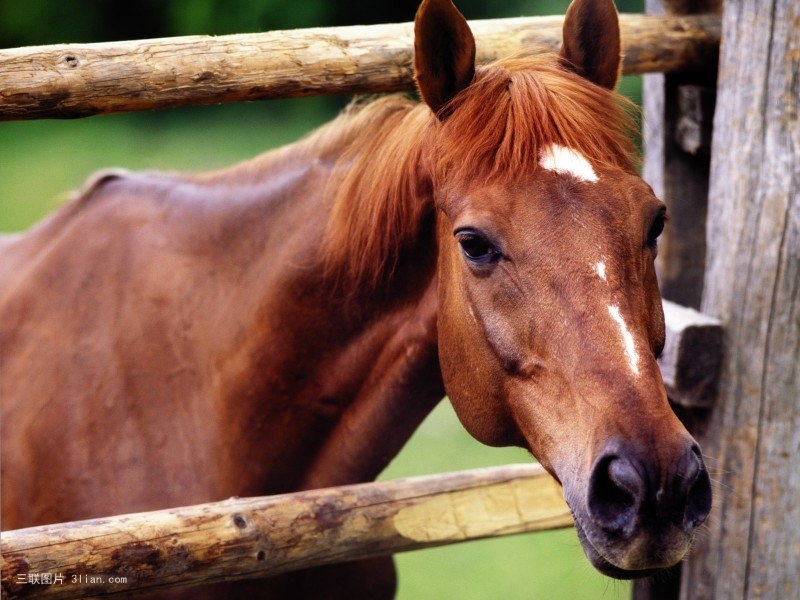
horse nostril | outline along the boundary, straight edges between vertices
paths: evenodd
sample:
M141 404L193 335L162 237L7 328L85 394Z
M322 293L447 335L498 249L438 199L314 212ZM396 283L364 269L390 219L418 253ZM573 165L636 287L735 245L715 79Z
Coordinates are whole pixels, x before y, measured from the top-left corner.
M712 500L711 485L709 476L698 447L694 444L690 450L690 460L686 461L687 465L684 475L687 483L686 504L684 515L684 525L687 530L692 530L704 522L710 512Z
M606 456L597 461L592 472L589 483L588 504L589 512L597 524L609 533L621 533L634 522L643 494L644 481L629 460L616 456Z
M590 475L587 498L588 513L596 526L602 529L610 536L628 537L640 526L662 527L669 523L689 533L705 521L711 509L711 483L698 447L694 444L678 455L666 473L664 485L657 488L652 483L662 477L648 476L647 464L638 461L633 453L622 450L617 446L610 448L597 459Z

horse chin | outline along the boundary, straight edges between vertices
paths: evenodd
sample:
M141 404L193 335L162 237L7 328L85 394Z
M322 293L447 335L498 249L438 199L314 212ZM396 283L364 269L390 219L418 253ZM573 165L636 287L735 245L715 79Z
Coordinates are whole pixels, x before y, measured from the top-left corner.
M573 510L574 522L578 537L585 554L594 568L604 575L619 580L627 580L647 578L664 569L660 567L636 570L631 570L622 568L615 565L605 558L588 537L580 519Z

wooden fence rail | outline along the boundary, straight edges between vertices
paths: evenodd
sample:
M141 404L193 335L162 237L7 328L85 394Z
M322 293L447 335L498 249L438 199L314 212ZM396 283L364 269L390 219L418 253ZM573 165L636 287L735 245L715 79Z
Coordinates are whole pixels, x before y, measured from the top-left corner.
M322 94L349 94L407 90L413 87L412 68L413 24L399 24L312 29L214 37L197 36L110 43L57 45L0 50L0 120L83 117L95 114L282 97L295 97ZM653 16L621 14L625 73L664 72L700 69L716 62L720 37L719 15ZM563 16L483 20L470 23L477 38L478 62L482 64L513 53L532 54L556 50L560 45Z
M3 532L0 538L3 598L75 598L120 595L179 586L264 577L302 568L487 537L572 526L572 519L558 485L539 465L517 465L247 499L234 499L204 505Z

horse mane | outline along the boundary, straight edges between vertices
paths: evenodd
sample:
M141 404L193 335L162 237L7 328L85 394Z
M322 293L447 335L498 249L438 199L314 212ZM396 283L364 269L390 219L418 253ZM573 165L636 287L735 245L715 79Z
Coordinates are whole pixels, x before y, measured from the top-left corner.
M528 176L538 169L541 150L555 143L580 151L593 165L611 166L630 172L635 171L635 110L632 103L616 93L593 84L559 66L555 56L506 59L478 69L472 84L451 101L445 122L439 122L427 106L395 94L369 103L356 103L325 128L329 135L339 130L348 131L349 145L337 161L336 174L329 183L333 206L322 248L323 265L344 287L374 289L391 277L404 251L417 243L426 218L434 214L434 189L453 182L509 183Z
M363 284L372 291L394 271L403 249L416 241L427 215L433 216L433 193L425 167L426 141L434 130L436 120L428 107L401 95L391 95L368 103L356 102L330 124L334 130L341 128L358 133L338 159L334 174L327 186L334 199L322 250L322 259L326 272L336 280L340 289L353 290Z

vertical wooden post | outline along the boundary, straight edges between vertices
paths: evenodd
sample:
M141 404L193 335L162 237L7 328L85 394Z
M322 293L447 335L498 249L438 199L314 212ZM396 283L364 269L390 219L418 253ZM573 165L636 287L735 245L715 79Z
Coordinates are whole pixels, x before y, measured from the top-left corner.
M717 107L715 117L709 201L707 268L702 303L703 311L721 319L725 332L725 355L718 399L701 442L717 486L708 531L699 537L693 556L683 570L682 599L797 598L800 587L800 468L796 459L800 448L800 4L795 0L727 0L724 8Z
M644 77L644 140L645 146L644 177L654 188L656 194L668 204L671 221L660 245L658 267L662 294L667 299L692 308L699 308L704 274L706 233L705 227L710 156L710 135L714 106L715 70L700 70L673 74L649 74ZM719 10L720 0L646 0L646 11L651 14L686 14Z
M665 299L693 308L700 308L705 266L706 242L706 221L710 157L711 130L714 108L716 69L707 69L671 74L656 73L644 75L643 95L644 129L643 133L644 151L643 177L669 207L670 223L660 244L657 264L661 290ZM634 581L632 594L633 600L676 600L680 593L681 567L677 566L658 578ZM677 15L720 11L721 0L645 0L645 9L648 14L670 14ZM696 419L696 414L676 407L689 427Z

